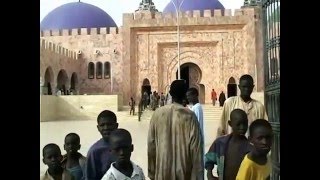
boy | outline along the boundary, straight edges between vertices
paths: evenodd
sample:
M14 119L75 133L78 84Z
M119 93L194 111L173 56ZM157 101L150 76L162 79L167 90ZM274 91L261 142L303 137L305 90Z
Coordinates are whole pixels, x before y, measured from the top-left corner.
M123 129L117 129L111 133L109 141L110 141L110 151L114 156L116 159L116 161L112 163L109 169L106 173L102 178L101 180L121 180L128 179L141 180L145 180L144 174L142 169L137 165L130 160L131 154L132 153L134 148L132 143L132 139L130 134L127 130Z
M240 167L237 175L236 180L269 180L271 171L271 164L270 160L267 156L271 148L272 144L272 128L270 124L267 120L263 119L257 119L250 124L249 131L249 140L253 145L251 152L246 155L243 160Z
M214 141L205 157L205 167L207 170L207 174L208 180L216 179L223 180L235 180L236 176L241 163L245 155L250 151L251 147L248 140L245 136L245 134L248 128L248 121L247 114L243 110L239 109L235 109L231 112L230 119L228 122L232 129L232 133L228 135L219 137ZM214 168L214 165L217 165L217 172L219 177L214 177L212 173L212 169Z
M130 99L129 105L130 107L130 114L131 116L131 111L134 116L135 114L135 102L132 96Z
M70 133L65 136L64 145L64 150L68 153L63 156L62 164L62 167L66 169L74 176L76 180L80 180L84 179L85 168L86 158L82 154L77 151L80 150L81 145L80 144L80 138L78 134L74 133Z
M47 165L49 167L48 168L45 174L41 176L40 175L40 180L50 180L54 179L65 180L75 180L75 178L65 169L61 166L61 162L62 158L61 151L58 145L57 145L53 143L49 143L51 144L47 144L43 149L43 163Z
M101 180L102 177L106 172L109 168L111 163L113 162L112 157L109 151L109 136L111 132L118 128L117 118L115 114L111 111L107 110L103 110L98 116L97 119L97 124L98 122L97 128L100 133L103 137L90 147L90 148L87 155L86 170L86 180Z

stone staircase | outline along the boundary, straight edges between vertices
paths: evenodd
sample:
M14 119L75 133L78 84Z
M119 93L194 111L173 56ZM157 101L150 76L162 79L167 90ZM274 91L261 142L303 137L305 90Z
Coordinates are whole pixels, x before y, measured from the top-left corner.
M222 107L216 106L218 105L214 106L211 104L202 104L203 111L204 117L204 121L214 121L218 122L220 119L222 111Z

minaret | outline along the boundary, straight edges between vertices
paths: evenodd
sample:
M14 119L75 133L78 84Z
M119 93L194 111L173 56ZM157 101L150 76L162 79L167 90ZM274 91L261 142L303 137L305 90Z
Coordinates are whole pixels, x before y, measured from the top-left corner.
M153 2L151 1L153 0L141 0L143 1L139 3L139 7L136 11L136 12L141 11L147 11L154 12L158 12L158 11L155 6Z
M261 0L244 0L244 5L241 7L248 7L259 6L263 3L262 2Z
M246 7L249 6L249 0L244 0L244 5L242 6Z

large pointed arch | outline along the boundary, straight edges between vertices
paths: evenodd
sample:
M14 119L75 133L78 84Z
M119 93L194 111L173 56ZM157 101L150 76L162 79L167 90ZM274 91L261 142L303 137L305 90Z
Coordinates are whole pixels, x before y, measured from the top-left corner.
M77 93L78 87L78 78L77 73L73 72L75 73L72 73L70 87L70 92L71 90L74 95L76 91Z
M57 79L57 89L63 90L62 91L62 93L66 94L67 87L66 87L68 84L68 76L65 70L63 69L61 69L58 74Z
M42 93L49 95L50 95L54 94L52 92L52 86L54 78L54 74L52 69L51 66L48 66L45 72L44 81L44 85L43 83L44 89L45 92Z

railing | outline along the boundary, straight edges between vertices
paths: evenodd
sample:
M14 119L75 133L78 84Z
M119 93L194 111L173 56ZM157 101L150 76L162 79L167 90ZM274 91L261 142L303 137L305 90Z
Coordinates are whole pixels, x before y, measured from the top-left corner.
M271 151L272 163L272 173L270 179L273 180L280 180L280 0L262 0L263 25L264 37L264 51L265 83L265 102L268 114L268 119L272 126L274 134L272 139L274 140Z

